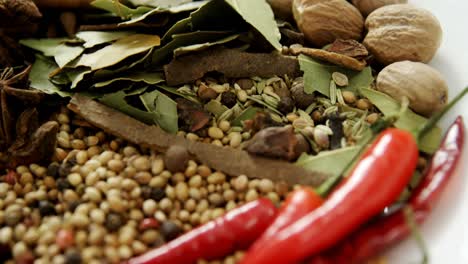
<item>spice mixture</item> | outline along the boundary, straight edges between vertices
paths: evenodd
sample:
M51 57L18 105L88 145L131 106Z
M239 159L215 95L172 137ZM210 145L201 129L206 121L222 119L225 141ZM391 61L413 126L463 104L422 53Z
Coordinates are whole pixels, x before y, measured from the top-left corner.
M0 77L0 170L0 263L121 263L161 246L202 225L219 218L239 206L266 196L277 207L282 205L288 194L305 186L311 186L319 196L326 197L353 166L362 152L381 131L389 127L410 131L417 140L420 155L414 176L397 200L396 205L406 202L421 181L431 155L438 149L442 132L432 124L433 108L442 109L447 103L447 86L438 72L423 64L436 51L440 41L437 34L420 49L421 59L414 59L411 48L381 52L372 34L365 35L362 29L382 26L376 16L400 7L402 16L411 10L425 22L409 26L409 31L430 26L436 32L436 19L417 8L401 5L382 7L372 13L368 6L362 11L359 1L307 1L241 0L183 1L96 0L84 11L60 11L50 8L48 1L37 1L38 10L32 1L0 1L0 64L4 69ZM199 258L198 263L240 263L246 248L237 248L223 259L206 261ZM405 76L405 69L417 69L418 76ZM438 99L428 98L428 92L416 89L429 89ZM71 8L65 0L59 8ZM13 22L20 30L8 30ZM384 259L371 263L385 263Z

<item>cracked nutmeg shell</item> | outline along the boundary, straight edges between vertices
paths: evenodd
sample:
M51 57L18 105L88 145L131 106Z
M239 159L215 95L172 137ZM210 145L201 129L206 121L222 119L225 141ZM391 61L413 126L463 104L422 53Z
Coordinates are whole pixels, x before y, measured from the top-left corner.
M448 95L448 87L441 73L426 64L418 62L404 61L391 64L382 70L377 77L376 85L378 90L389 95L400 102L404 96L409 99L409 107L416 112L425 116L430 116L434 113L441 110L447 103Z
M363 16L367 16L375 10L379 8L387 5L398 4L403 4L409 2L406 0L352 0L353 5L355 5L363 15Z
M368 31L363 43L378 62L384 65L388 65L395 62L407 60L427 63L432 59L441 44L442 38L442 29L440 24L436 17L430 12L424 9L408 4L396 4L382 7L376 10L369 15L366 20L365 25Z
M333 42L337 39L348 39L361 40L363 34L364 24L364 18L356 7L345 0L294 0L292 9L295 20L300 30L304 35L307 41L319 47Z

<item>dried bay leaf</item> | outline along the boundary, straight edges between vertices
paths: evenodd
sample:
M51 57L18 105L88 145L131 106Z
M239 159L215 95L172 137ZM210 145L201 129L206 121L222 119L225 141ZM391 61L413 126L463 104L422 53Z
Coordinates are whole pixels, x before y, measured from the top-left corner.
M198 104L200 105L201 103L196 95L197 94L192 94L181 92L176 88L175 87L171 87L164 85L159 84L158 83L157 88L165 91L169 93L183 98L192 102L193 103Z
M118 77L110 80L94 83L93 87L97 88L101 88L112 84L115 82L124 81L139 82L143 82L147 84L152 85L160 83L165 81L163 76L162 73L154 72L146 72L142 71L140 72L124 72L118 75L120 76Z
M241 35L237 34L234 34L236 35L229 36L225 38L212 42L207 42L199 44L195 44L182 47L178 48L173 51L174 55L174 57L178 57L184 55L194 52L205 50L213 46L215 46L227 43L232 41L236 39Z
M190 32L192 28L191 25L191 19L190 17L179 20L162 36L161 43L164 45L170 41L172 40L173 35L179 34L186 33Z
M55 51L54 58L59 67L62 68L66 66L68 64L73 61L77 58L83 53L84 49L83 47L75 46L69 46L65 44L58 45Z
M122 31L113 31L109 32L101 31L81 31L76 34L76 38L77 37L85 42L83 45L84 48L91 48L98 45L115 41L124 37L135 34L134 32Z
M133 18L133 17L141 15L152 10L153 8L141 6L137 7L133 9L123 4L119 1L111 0L96 0L92 2L91 1L91 5L95 7L115 14L119 16L123 19L125 20Z
M295 164L304 168L308 170L317 171L336 177L340 176L347 167L349 163L353 160L355 156L359 154L361 148L359 145L354 147L348 147L335 150L331 151L323 151L316 155L302 155Z
M399 116L398 120L394 123L395 127L412 132L415 136L415 138L419 138L419 134L424 125L429 120L415 113L407 107L404 112L400 114L401 104L391 97L381 92L371 89L364 88L359 90L362 95L371 101L371 103L377 107L385 116ZM430 154L434 153L438 148L440 143L442 131L439 127L435 127L425 134L419 142L419 149L424 152Z
M49 38L45 39L23 39L19 41L19 43L25 46L38 51L42 52L44 56L46 56L50 57L54 56L56 51L57 47L64 43L67 39L65 38Z
M100 102L119 111L135 118L147 124L154 124L154 118L153 114L135 107L127 103L128 102L124 99L130 95L121 90L114 93L106 94L99 99Z
M67 97L71 96L71 92L62 91L59 86L56 85L49 80L49 74L57 70L58 66L55 62L43 56L37 54L36 59L31 69L29 77L30 82L30 87L34 88L48 94L57 94L63 97Z
M151 65L159 65L168 61L172 58L174 50L178 48L195 44L203 43L208 42L217 41L231 34L229 32L217 31L196 31L193 32L178 34L172 36L173 40L168 43L160 48L154 50L151 59Z
M189 3L192 3L192 0L129 0L130 3L135 6L148 6L153 7L168 8L177 6Z
M304 72L304 91L309 94L310 94L316 91L328 97L330 96L330 82L333 72L339 72L346 75L348 77L349 83L344 89L356 92L361 88L369 88L374 79L372 75L372 70L369 66L360 71L356 71L345 69L345 68L333 65L325 65L305 55L299 55L298 58L301 70Z
M178 132L178 124L177 103L170 98L166 95L157 90L153 90L155 91L145 93L139 96L148 111L154 115L154 121L160 127L167 132L174 134Z
M160 39L158 35L134 34L120 39L113 43L93 53L83 55L77 63L77 66L85 66L89 67L93 70L101 69L107 67L112 66L130 56L145 52L152 48L160 45Z

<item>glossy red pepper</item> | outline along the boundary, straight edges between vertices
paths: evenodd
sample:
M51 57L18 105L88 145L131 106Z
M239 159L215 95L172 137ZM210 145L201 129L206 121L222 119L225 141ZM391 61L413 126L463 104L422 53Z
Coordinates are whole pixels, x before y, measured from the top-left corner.
M248 248L267 228L273 221L276 215L277 209L271 201L265 198L262 198L257 200L243 205L228 212L224 215L192 230L170 242L158 248L152 250L140 256L133 258L128 261L129 264L186 264L195 263L199 259L211 260L220 258L234 252L236 250Z
M360 263L379 253L410 235L411 231L407 224L403 209L401 209L395 213L364 226L342 242L328 251L328 254L323 254L312 259L311 264L345 264ZM462 117L458 117L448 130L443 139L440 147L434 154L427 170L424 175L423 181L413 193L408 205L413 210L416 222L420 224L427 218L437 200L438 200L442 191L450 179L461 157L465 139L465 130Z
M380 212L397 198L408 183L416 167L418 158L418 148L415 140L410 133L399 129L388 129L382 132L379 136L361 157L359 161L343 184L335 190L325 202L320 207L283 229L245 257L242 263L247 264L291 263L302 260L309 256L331 247L369 219Z
M277 234L281 230L285 227L295 222L304 216L320 206L323 202L323 200L314 190L309 187L301 187L289 194L279 211L278 215L274 221L257 241L249 248L249 252L256 252L261 245Z

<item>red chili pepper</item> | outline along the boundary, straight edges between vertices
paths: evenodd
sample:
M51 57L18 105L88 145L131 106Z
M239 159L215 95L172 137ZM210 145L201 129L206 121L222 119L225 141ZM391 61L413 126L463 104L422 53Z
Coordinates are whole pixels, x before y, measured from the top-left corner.
M403 209L400 210L384 218L363 227L338 245L327 252L330 254L324 254L314 257L311 264L343 264L360 263L374 256L380 252L410 235L411 231L407 224ZM460 115L450 127L445 135L440 147L433 156L429 166L425 173L423 180L413 193L408 205L413 210L416 222L420 224L427 218L437 200L438 200L442 191L450 179L461 157L465 139L465 131L462 117Z
M272 237L276 236L277 233L285 227L295 222L304 216L320 206L323 202L323 200L314 190L309 187L302 187L289 194L284 203L280 209L278 215L274 221L257 241L250 247L249 252L254 252Z
M244 264L290 263L302 260L309 256L328 248L335 244L370 218L380 212L397 198L408 183L417 165L418 153L418 148L415 140L409 132L397 129L387 129L380 135L366 151L343 184L318 208L294 223L284 228L273 237L258 247L256 251L251 251L243 260Z
M225 215L196 228L172 241L162 246L140 256L133 258L128 261L129 264L187 264L194 263L199 259L211 260L220 258L239 249L245 249L251 245L266 229L273 221L276 215L277 210L271 201L265 198L262 198L257 200L243 205L226 213Z

